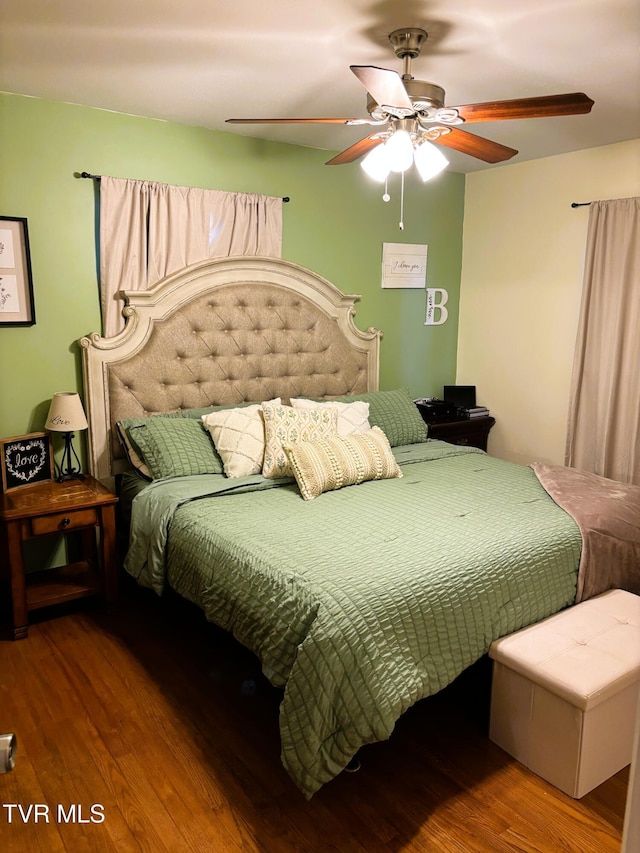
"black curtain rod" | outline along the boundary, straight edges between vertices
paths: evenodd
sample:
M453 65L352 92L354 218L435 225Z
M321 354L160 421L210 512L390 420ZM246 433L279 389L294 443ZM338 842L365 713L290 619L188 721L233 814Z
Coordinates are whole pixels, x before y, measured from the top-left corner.
M99 181L101 180L101 176L92 174L85 171L75 174L79 177L85 179L91 179ZM290 201L290 197L282 197L283 203L287 203Z
M572 204L571 202L571 207L574 208L585 206L589 206L593 203L592 202L580 203L573 202Z

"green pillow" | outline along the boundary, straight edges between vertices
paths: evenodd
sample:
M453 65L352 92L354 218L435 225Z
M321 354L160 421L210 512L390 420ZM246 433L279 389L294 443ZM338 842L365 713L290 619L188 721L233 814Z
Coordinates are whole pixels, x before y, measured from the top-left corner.
M378 426L384 431L391 447L422 442L426 440L427 428L418 409L406 388L401 388L390 391L377 391L337 398L341 401L350 402L361 400L369 403L369 421L371 426Z
M145 424L130 428L130 433L139 449L151 474L154 479L201 474L222 474L224 470L222 462L215 449L209 434L200 421L191 418L161 417L148 418Z
M143 454L135 439L136 429L141 426L145 426L151 421L160 418L164 420L171 418L193 419L200 422L202 416L217 411L249 404L228 404L228 405L189 409L154 415L132 417L118 421L116 425L118 436L125 452L126 457L134 469L144 478L150 480L154 478L144 460Z

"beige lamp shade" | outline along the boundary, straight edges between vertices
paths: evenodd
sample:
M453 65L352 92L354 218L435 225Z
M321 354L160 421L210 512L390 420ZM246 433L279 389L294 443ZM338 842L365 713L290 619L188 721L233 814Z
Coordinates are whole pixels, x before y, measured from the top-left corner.
M59 392L54 394L45 424L45 429L58 432L73 432L87 429L88 425L82 403L78 394L71 392Z

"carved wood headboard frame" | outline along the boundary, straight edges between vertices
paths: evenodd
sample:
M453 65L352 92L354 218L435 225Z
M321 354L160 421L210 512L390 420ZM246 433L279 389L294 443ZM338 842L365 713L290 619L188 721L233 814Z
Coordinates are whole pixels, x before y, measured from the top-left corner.
M353 323L357 295L346 295L318 274L285 260L249 256L201 262L168 277L147 291L124 291L126 328L116 336L104 339L97 332L80 340L89 435L89 468L94 477L106 481L129 467L115 434L114 424L123 418L281 397L286 401L292 396L333 397L378 389L380 331L372 328L363 333Z

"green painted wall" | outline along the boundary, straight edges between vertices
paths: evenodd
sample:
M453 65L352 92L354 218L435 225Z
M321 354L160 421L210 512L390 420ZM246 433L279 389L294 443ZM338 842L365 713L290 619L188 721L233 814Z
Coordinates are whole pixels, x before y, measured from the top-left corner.
M383 329L381 388L408 387L413 395L439 393L443 384L455 381L464 194L464 175L448 172L424 186L413 173L405 183L405 231L399 231L399 180L391 186L392 202L383 203L381 187L370 182L358 166L324 167L330 153L314 149L241 137L227 133L20 96L0 94L0 215L28 217L37 323L29 328L0 328L0 435L9 436L41 429L54 391L82 389L78 338L100 328L96 257L96 191L92 181L74 178L78 171L224 190L290 196L292 202L284 206L283 257L317 271L345 292L362 294L355 320L360 329L375 326ZM423 290L382 290L380 283L382 242L428 243L428 285L449 290L449 320L442 326L425 327L425 294Z

